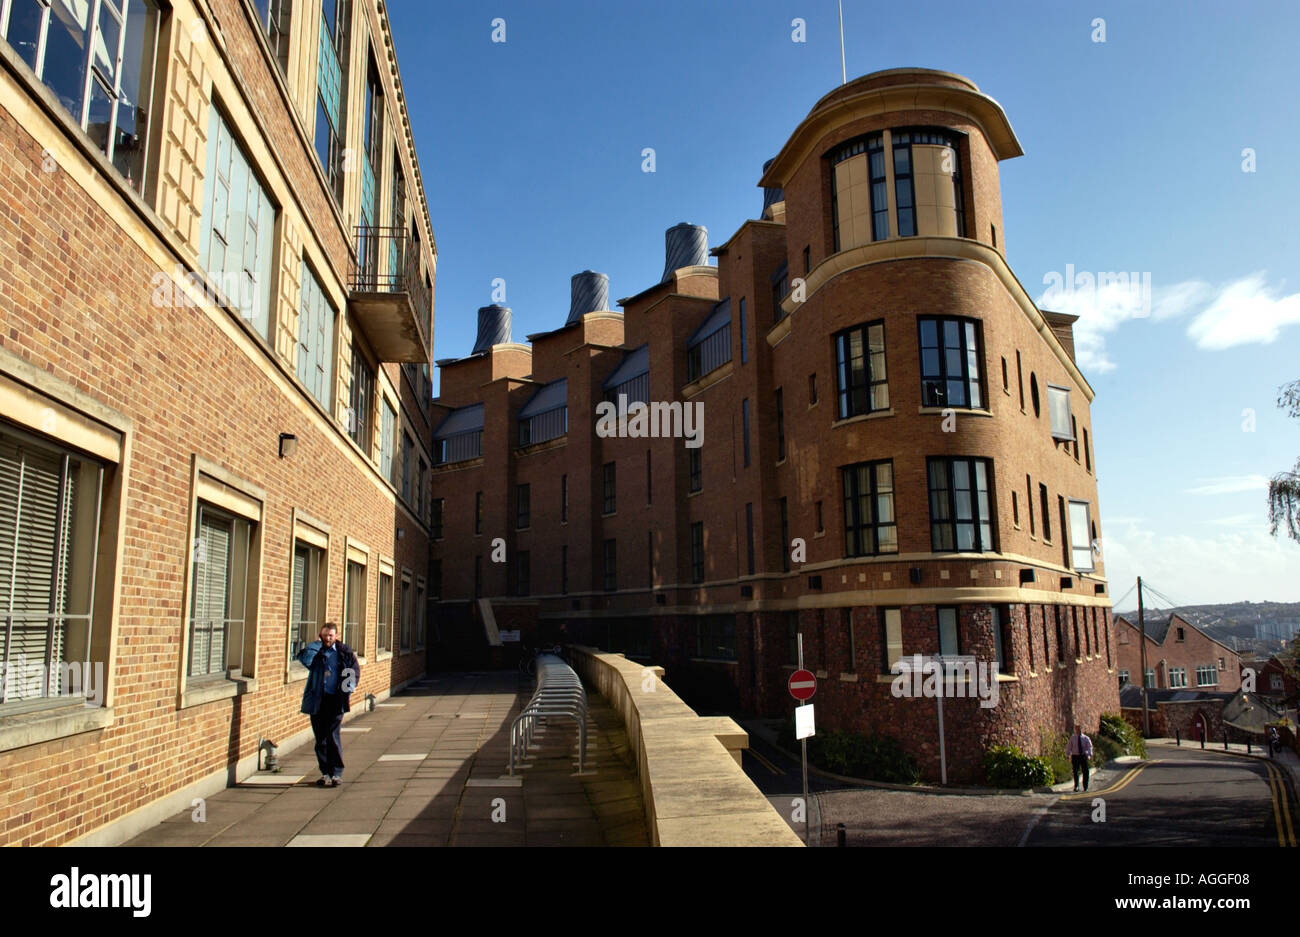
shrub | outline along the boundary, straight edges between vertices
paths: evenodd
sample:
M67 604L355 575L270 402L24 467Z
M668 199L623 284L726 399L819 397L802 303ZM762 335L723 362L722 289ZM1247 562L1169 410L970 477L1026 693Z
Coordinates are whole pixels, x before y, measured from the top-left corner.
M1145 758L1147 753L1144 739L1139 731L1120 715L1109 713L1105 713L1100 717L1099 738L1107 738L1117 743L1122 750L1121 754L1130 754Z
M869 736L836 730L820 732L808 740L808 755L810 763L823 770L833 773L862 779L893 783L914 784L920 780L920 771L911 755L907 753L896 739L886 736ZM791 726L783 726L778 738L778 744L787 750L795 750L798 746Z
M1100 767L1120 756L1125 754L1126 750L1123 744L1106 735L1099 733L1094 742L1091 763L1093 767Z
M1045 759L1027 755L1014 745L996 745L986 751L983 761L984 771L989 784L998 788L1024 789L1049 785L1053 782L1053 769Z
M1040 730L1040 747L1041 757L1048 765L1052 772L1053 778L1052 783L1059 783L1065 780L1071 779L1072 775L1070 759L1066 753L1068 738L1066 734L1053 734Z

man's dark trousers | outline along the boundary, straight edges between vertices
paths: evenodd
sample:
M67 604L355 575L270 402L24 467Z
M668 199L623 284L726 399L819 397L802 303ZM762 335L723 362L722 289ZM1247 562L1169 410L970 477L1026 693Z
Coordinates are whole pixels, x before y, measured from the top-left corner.
M322 694L319 711L311 716L311 722L316 741L315 751L322 776L333 777L341 777L344 765L341 754L340 728L343 720L343 694Z
M1089 764L1087 756L1081 755L1072 755L1071 760L1072 772L1076 791L1079 785L1080 773L1082 773L1084 791L1086 791L1089 785Z

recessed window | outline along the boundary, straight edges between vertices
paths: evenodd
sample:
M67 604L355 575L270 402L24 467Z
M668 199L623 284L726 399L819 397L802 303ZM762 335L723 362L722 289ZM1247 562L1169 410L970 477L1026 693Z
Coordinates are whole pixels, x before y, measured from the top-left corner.
M697 584L704 582L704 526L702 522L691 523L691 568L692 582Z
M516 529L524 529L530 527L530 485L526 483L516 485Z
M918 318L920 344L922 395L922 405L928 407L947 407L980 408L984 405L982 392L980 330L976 320L952 318Z
M603 587L605 591L615 591L617 587L617 555L615 539L606 539L603 543Z
M1018 495L1013 489L1012 495L1013 525L1018 528L1020 527L1020 523Z
M104 154L135 191L143 194L155 65L158 57L159 6L150 0L128 0L122 3L13 0L12 5L0 2L0 13L7 12L7 22L0 17L0 30L11 47L60 102L63 108Z
M883 321L854 327L838 333L834 337L836 356L836 377L838 404L838 417L842 419L871 412L888 409L889 401L885 358Z
M694 381L710 373L731 360L731 323L729 299L724 299L715 306L714 311L687 341L687 381Z
M397 418L395 408L384 398L381 408L380 443L380 472L382 477L395 485L394 468L394 449Z
M316 546L302 541L294 541L290 610L291 620L291 656L295 659L307 644L315 640L321 626L324 622L323 611L325 603L324 579L325 575L325 551Z
M1035 374L1031 372L1030 386L1032 406L1035 418L1040 417L1040 400L1038 386Z
M561 480L560 503L560 517L561 523L567 522L568 496L567 474L561 474Z
M291 34L290 30L291 24L292 4L291 0L255 0L255 5L261 26L265 32L273 56L276 60L282 72L287 75Z
M613 461L602 465L603 514L613 514L616 509L616 465Z
M747 468L750 466L750 414L748 397L742 400L742 426L743 448L743 466Z
M880 609L880 646L882 651L881 668L882 673L894 672L895 667L903 655L903 647L901 613L901 609L895 608Z
M432 539L436 541L443 538L444 523L445 501L444 497L431 500L431 516L430 523Z
M531 575L530 552L526 550L516 550L515 554L516 566L516 595L523 597L531 594Z
M723 660L736 660L735 616L729 614L700 616L697 620L697 656L701 658Z
M1009 381L1008 366L1006 357L1002 355L1001 360L1002 384L1004 392L1009 394Z
M843 467L842 472L845 530L845 557L851 557L893 553L898 551L896 518L894 512L894 491L891 461L886 460Z
M809 375L808 384L809 382L809 407L818 403L818 394L816 373Z
M688 491L693 493L702 490L702 447L696 447L687 450L688 456Z
M747 363L748 358L747 337L747 326L746 303L745 298L739 299L739 315L741 360L742 364Z
M316 110L314 144L319 162L326 175L334 198L341 203L344 177L344 132L347 122L347 97L342 90L348 87L347 65L349 58L349 17L351 6L344 0L323 0L318 43Z
M1071 500L1069 504L1069 521L1072 564L1074 569L1081 572L1092 571L1095 567L1091 545L1090 533L1091 525L1089 503L1085 501Z
M264 338L270 338L272 265L276 208L257 177L248 158L215 105L210 114L204 197L203 223L200 229L199 260L230 306ZM302 284L303 304L323 302L315 277L311 275L311 282ZM304 273L311 274L304 261Z
M17 431L12 433L6 425L0 436L0 609L4 616L0 621L0 676L22 674L20 668L44 665L37 678L22 675L0 682L0 703L91 691L88 677L77 686L70 664L84 668L91 655L91 631L103 472L101 465ZM216 657L224 667L224 647ZM220 609L223 620L227 611L224 603Z
M1043 538L1045 542L1050 542L1051 538L1051 528L1049 508L1049 497L1046 485L1040 483L1039 488L1041 516L1043 531Z
M1017 349L1016 356L1016 363L1018 387L1019 407L1022 413L1025 411L1025 404L1023 374L1021 352Z
M392 574L381 569L377 593L377 651L392 653L392 630L394 597L393 588L393 579Z
M780 552L782 559L782 569L786 572L790 571L789 535L788 516L788 503L787 498L783 497L778 500L780 524Z
M776 417L778 449L777 451L778 461L783 461L786 457L786 447L783 398L783 388L776 388L775 393Z
M958 608L953 607L938 607L937 612L937 621L939 641L939 654L944 657L958 656L961 652L960 641Z
M994 550L990 498L991 463L984 459L929 458L927 462L928 471L932 545L934 551L985 552Z
M297 375L315 399L327 410L331 408L334 349L334 333L337 315L310 266L303 260L301 264L301 280L297 360Z
M748 575L755 575L755 551L753 505L752 503L746 503L746 539L747 561L747 571Z
M364 626L365 622L364 611L366 595L366 566L348 559L346 566L344 585L345 590L344 603L344 624L343 641L359 655L364 657Z
M351 385L349 394L348 433L368 457L371 451L373 430L373 416L372 412L375 390L376 372L365 359L354 338L352 349Z
M918 234L965 237L964 197L957 136L941 129L896 129L891 132L895 185L897 235L904 237ZM918 209L926 210L921 215L939 226L935 229L919 230L917 214Z
M411 650L412 624L412 582L408 573L403 571L400 586L398 610L399 634L399 652L406 653Z
M477 535L483 532L484 509L483 498L483 492L479 491L475 495L474 533Z
M1083 452L1086 471L1090 473L1092 468L1091 461L1088 429L1085 427L1082 432L1083 442Z

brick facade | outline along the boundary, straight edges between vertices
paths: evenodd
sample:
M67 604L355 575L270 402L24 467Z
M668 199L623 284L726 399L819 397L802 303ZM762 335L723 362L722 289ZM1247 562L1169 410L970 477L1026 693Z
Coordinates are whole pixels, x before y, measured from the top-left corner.
M320 619L343 624L346 561L366 564L360 679L353 702L370 693L383 696L427 670L415 589L428 576L428 526L414 494L407 505L380 470L379 399L387 399L428 465L431 411L409 369L375 358L349 299L346 276L353 264L357 193L349 187L341 208L325 187L297 103L315 97L315 79L287 95L248 4L221 0L204 9L179 0L162 19L151 141L161 155L137 196L7 46L0 42L0 149L7 154L0 175L0 239L8 246L0 264L0 385L37 418L4 410L0 430L79 452L79 444L39 418L42 412L62 414L119 442L104 469L92 627L92 663L107 663L107 697L90 717L66 700L7 701L0 710L0 844L61 844L111 828L122 831L159 799L252 771L259 738L285 741L309 728L299 710L306 672L289 655L295 524L306 524L327 540ZM268 335L191 287L207 282L198 262L209 113L217 98L278 210ZM247 584L240 587L250 602L240 673L186 676L196 505L201 496L257 506ZM319 403L296 376L300 267L309 259L338 317L328 348L334 378ZM433 242L402 108L389 113L387 152L398 152L406 173L408 221L424 232L422 265L433 276ZM377 645L380 570L390 570L398 603L404 574L410 578L410 646L383 653ZM385 49L387 25L377 3L355 4L349 87L351 122L358 126L366 44ZM376 371L373 445L364 450L348 433L352 354L365 354ZM387 101L399 101L396 64L381 70ZM294 36L314 36L317 27L297 10ZM192 302L181 301L176 269L190 278ZM280 434L296 436L297 452L280 456ZM290 63L314 63L315 38ZM74 541L97 532L77 526Z
M1043 732L1061 733L1119 708L1111 617L1103 567L1091 545L1101 537L1089 412L1092 391L1073 362L1069 318L1038 311L1005 264L997 162L1021 152L999 107L963 78L924 70L897 70L859 78L819 101L766 171L762 185L784 193L713 251L717 265L690 264L620 303L622 316L603 310L523 344L500 344L463 359L441 361L442 413L483 402L482 457L436 467L433 493L444 500L448 529L432 551L442 566L442 635L477 626L466 610L478 561L484 598L517 597L510 571L518 551L528 551L534 624L524 626L524 642L564 622L573 637L666 666L674 687L699 710L786 715L790 615L803 633L806 659L819 675L818 726L893 734L915 755L926 777L937 777L937 713L933 699L893 699L882 661L880 615L885 608L901 609L903 654L939 652L939 609L956 608L958 651L988 662L995 655L994 614L1003 622L1005 653L997 707L951 699L945 709L949 778L973 781L986 746L1010 741L1036 753ZM890 204L891 237L835 251L831 153L847 141L919 126L955 131L966 237L941 236L923 220L915 237L897 235L897 206ZM606 379L643 345L648 356L648 401L704 406L699 491L691 490L691 451L681 438L598 436L594 422ZM993 542L977 552L940 550L932 543L927 458L988 458L987 511ZM919 316L962 316L978 323L982 400L977 407L931 408L921 396ZM892 462L897 549L856 557L846 548L843 468L879 459ZM871 322L883 323L888 406L864 416L838 418L835 332ZM539 387L562 377L567 381L568 433L538 445L517 447L517 413ZM730 310L730 360L698 378L688 372L687 342L723 301ZM1074 442L1052 439L1047 384L1068 390ZM1071 498L1087 502L1091 530L1076 532L1074 554L1063 517ZM616 510L603 510L603 465L615 465ZM519 484L529 485L530 523L517 530L515 507ZM798 293L779 298L772 287L783 263ZM616 578L606 589L603 552L614 542ZM474 532L474 497L484 498L483 528ZM506 562L491 564L492 542L500 538ZM693 530L702 530L703 550L694 557Z
M1147 669L1155 672L1154 687L1159 689L1179 687L1229 692L1235 692L1241 688L1241 660L1237 653L1209 636L1175 613L1162 621L1148 620L1146 633ZM1128 673L1130 683L1140 686L1141 658L1141 634L1137 625L1120 616L1115 619L1119 669ZM1213 667L1212 675L1205 669ZM1180 670L1182 679L1178 682Z

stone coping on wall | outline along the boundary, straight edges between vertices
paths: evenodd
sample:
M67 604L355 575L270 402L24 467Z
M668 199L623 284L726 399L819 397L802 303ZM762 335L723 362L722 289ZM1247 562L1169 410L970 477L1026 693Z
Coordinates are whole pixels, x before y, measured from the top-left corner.
M569 646L570 661L589 686L596 688L622 717L637 764L651 841L655 846L802 846L798 836L749 779L740 764L742 750L748 747L748 734L729 717L700 717L665 684L663 667L645 665L589 647Z

